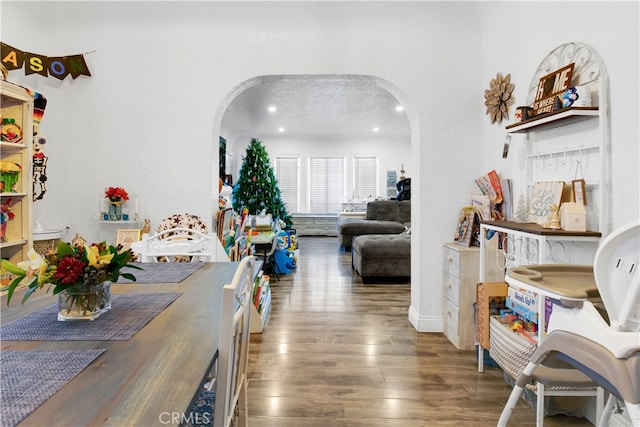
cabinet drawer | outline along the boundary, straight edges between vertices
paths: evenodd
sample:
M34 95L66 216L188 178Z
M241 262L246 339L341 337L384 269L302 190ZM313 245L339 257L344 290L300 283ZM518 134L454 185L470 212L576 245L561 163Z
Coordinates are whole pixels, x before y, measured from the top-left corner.
M451 301L445 300L443 307L443 322L447 328L447 326L455 331L458 331L459 309L458 307L454 305Z
M443 268L444 272L448 273L456 277L459 277L460 263L460 253L445 246L444 250L443 263Z
M460 338L456 330L453 330L452 328L445 324L443 329L443 333L446 335L449 340L456 348L460 348Z
M460 294L459 290L460 284L459 279L452 275L444 272L443 283L443 295L445 299L453 303L456 307L459 306L459 298Z

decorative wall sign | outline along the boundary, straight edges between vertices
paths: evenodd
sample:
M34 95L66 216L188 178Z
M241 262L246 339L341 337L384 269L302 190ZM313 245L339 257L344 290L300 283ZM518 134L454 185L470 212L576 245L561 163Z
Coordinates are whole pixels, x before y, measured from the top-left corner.
M38 74L45 77L52 76L62 81L69 73L75 80L79 75L92 76L82 54L65 56L51 57L23 51L6 44L0 42L0 52L1 62L9 71L24 68L25 75Z
M533 115L550 112L554 111L554 103L558 95L566 91L571 85L571 80L575 63L572 63L540 78L536 92L533 107Z

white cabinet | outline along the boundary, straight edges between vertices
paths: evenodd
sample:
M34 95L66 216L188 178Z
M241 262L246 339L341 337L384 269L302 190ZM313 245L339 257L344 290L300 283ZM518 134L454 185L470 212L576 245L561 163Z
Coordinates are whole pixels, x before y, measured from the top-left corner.
M468 350L474 349L475 341L474 314L473 305L476 298L476 287L479 271L479 260L480 250L476 247L466 247L453 243L444 244L443 261L443 310L444 333L457 349ZM504 280L504 272L499 268L495 256L486 256L485 261L485 274L490 281Z
M20 128L22 135L22 139L14 138L17 142L0 142L1 161L6 165L10 165L20 169L17 182L13 186L11 179L7 180L1 191L2 204L11 204L10 209L14 217L6 223L6 236L0 244L0 253L1 257L15 263L26 259L28 249L33 245L32 222L32 150L33 128L33 98L25 88L1 80L1 95L0 106L3 119Z

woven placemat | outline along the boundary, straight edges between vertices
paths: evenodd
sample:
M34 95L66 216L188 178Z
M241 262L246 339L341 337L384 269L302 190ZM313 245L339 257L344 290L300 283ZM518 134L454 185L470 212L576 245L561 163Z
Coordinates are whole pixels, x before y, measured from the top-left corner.
M3 350L0 355L2 366L2 374L0 378L0 426L5 427L14 426L31 413L79 373L106 350L96 349L94 350L79 350L33 351Z
M143 327L182 294L178 293L155 293L153 294L125 294L112 296L112 309L95 320L91 321L70 321L62 322L57 320L58 304L53 304L3 326L0 330L0 339L7 341L69 341L128 340Z
M202 262L187 263L173 262L162 262L160 263L138 263L133 265L140 266L144 270L128 269L123 269L123 272L132 274L136 277L136 281L134 282L122 277L119 278L118 283L179 283L197 271L206 264Z

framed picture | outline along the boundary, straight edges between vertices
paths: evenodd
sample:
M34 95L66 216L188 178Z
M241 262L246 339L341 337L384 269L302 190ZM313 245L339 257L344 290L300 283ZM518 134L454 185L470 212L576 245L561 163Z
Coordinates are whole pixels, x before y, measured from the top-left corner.
M140 240L141 236L141 229L118 229L117 232L116 245L122 245L124 250L127 250L131 248L131 244L135 242Z
M471 241L474 229L476 212L474 208L463 208L460 213L454 235L454 242L462 246L470 247Z
M586 194L585 181L583 178L578 180L572 180L573 192L573 197L575 202L585 205L587 204Z
M534 187L531 196L529 214L529 218L530 222L534 222L539 225L544 225L549 219L551 212L550 207L554 205L559 208L564 186L564 181L548 181L546 182L537 182Z

